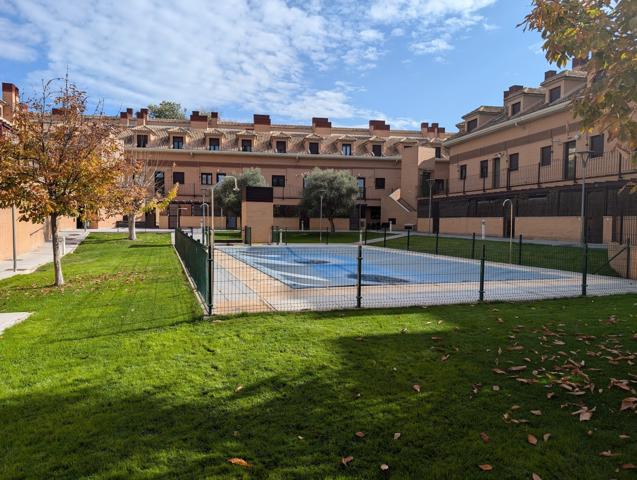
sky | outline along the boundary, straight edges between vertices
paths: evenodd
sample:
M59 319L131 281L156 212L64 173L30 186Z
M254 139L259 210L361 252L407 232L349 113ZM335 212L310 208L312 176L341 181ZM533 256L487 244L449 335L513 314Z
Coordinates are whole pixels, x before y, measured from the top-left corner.
M68 71L71 80L88 93L92 102L102 101L106 112L113 115L128 107L138 109L165 99L178 102L188 110L218 111L225 120L251 121L253 113L270 114L273 123L307 124L313 116L329 117L334 126L366 126L369 119L386 119L394 129L419 128L420 122L436 122L453 132L462 115L481 105L501 105L503 91L515 83L534 87L542 81L544 71L551 68L542 54L539 34L516 27L530 9L530 0L181 0L175 3L162 0L63 0L0 0L0 81L15 83L21 90L22 98L32 96L43 80L60 77Z

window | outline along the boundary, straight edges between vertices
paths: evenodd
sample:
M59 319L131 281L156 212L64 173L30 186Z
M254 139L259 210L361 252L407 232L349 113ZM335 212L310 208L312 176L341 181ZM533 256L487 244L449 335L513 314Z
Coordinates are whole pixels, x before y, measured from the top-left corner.
M272 175L272 187L285 187L285 176L283 175Z
M487 178L488 176L488 160L484 160L480 162L480 178Z
M549 90L549 103L551 103L557 100L561 97L561 88L562 87L558 86Z
M381 157L382 155L382 145L380 144L376 144L372 145L372 154L376 157Z
M378 189L385 189L385 178L375 178L375 188Z
M241 140L241 151L246 152L251 152L252 150L252 140L248 139L245 139Z
M212 173L202 173L200 174L201 180L201 185L212 185Z
M163 171L156 171L154 175L155 187L155 192L163 195L165 191L165 175Z
M358 198L361 199L365 199L365 178L363 177L358 177L357 180L357 184L359 192L358 194Z
M276 141L276 148L275 146L276 153L286 153L287 149L287 143L286 141L278 140L280 141Z
M599 157L603 155L604 151L604 134L596 135L590 137L589 142L589 149L592 153L591 154L591 158Z
M517 171L519 167L519 153L509 154L509 171Z
M148 144L149 138L149 136L147 135L137 135L137 148L146 148Z
M552 147L550 146L544 146L546 147L541 147L540 152L540 165L543 166L547 166L551 164L552 156Z
M175 149L183 149L184 141L184 137L182 136L176 136L172 137L172 148Z
M467 177L467 165L460 165L459 170L459 177L461 180L465 180Z
M180 183L178 184L182 185L185 183L185 176L184 172L173 172L172 177L173 184Z
M212 151L219 151L220 149L220 140L219 138L211 137L213 138L209 138L209 150Z
M471 119L473 120L468 121L466 125L467 127L467 131L468 133L476 129L477 128L478 120L476 119Z
M516 102L511 105L510 114L511 116L515 115L520 112L521 108L521 102Z
M344 143L343 145L342 143L342 154L347 156L351 156L352 154L352 145L348 143Z
M439 159L442 158L442 147L435 147L435 158Z
M226 176L226 174L224 173L217 173L216 178L216 183L221 183L224 179Z
M319 143L317 142L310 142L309 145L309 153L312 154L319 154Z

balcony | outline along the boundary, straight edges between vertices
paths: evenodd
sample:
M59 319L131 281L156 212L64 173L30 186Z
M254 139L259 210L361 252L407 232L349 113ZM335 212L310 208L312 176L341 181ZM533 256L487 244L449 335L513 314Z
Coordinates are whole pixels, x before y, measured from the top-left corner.
M576 183L582 178L584 171L581 155L577 155L575 160L555 159L548 165L538 164L523 166L516 170L500 169L495 173L491 169L484 178L479 175L469 175L463 179L457 177L457 172L452 170L451 174L456 176L448 181L448 194L469 193L474 193L529 186L544 186L565 182ZM585 175L590 179L621 179L625 176L637 174L637 167L632 164L629 156L624 153L615 150L604 154L598 157L590 158L587 163Z

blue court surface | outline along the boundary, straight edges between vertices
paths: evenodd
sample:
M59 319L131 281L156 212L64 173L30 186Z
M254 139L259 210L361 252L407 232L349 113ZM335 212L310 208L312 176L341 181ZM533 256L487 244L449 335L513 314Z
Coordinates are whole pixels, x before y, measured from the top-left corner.
M304 246L286 246L219 247L220 250L247 265L295 289L324 287L356 286L358 248L354 245ZM480 262L476 260L449 257L373 247L363 247L362 264L362 285L389 285L480 282ZM485 269L485 281L505 281L552 280L569 278L573 275L566 272L528 267L487 262Z

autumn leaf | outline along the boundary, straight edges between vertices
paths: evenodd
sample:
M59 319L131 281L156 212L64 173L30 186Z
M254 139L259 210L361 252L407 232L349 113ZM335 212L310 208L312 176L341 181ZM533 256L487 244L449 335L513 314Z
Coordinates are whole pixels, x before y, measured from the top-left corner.
M245 460L241 458L233 457L232 458L228 458L227 461L232 464L244 467L248 467L252 466Z
M493 372L497 374L506 374L506 372L505 371L498 368L496 368L492 369Z
M543 436L544 443L545 442L547 442L551 436L551 433L545 433Z
M619 455L617 453L613 453L609 450L605 450L607 451L601 451L599 455L603 457L611 457Z
M389 466L386 464L381 464L380 466L380 470L383 471L387 471L389 470Z
M342 457L341 462L344 466L347 466L354 458L355 457L351 456L352 455L348 456Z
M528 443L535 446L538 442L537 438L533 435L528 433L527 438Z
M525 370L527 367L526 365L523 365L519 366L513 366L508 368L509 371L514 372Z
M365 433L361 431L357 431L355 434L356 437L361 438L365 437Z
M538 474L534 473L532 473L532 480L542 480L542 479Z
M533 410L529 411L534 415L537 416L541 416L542 414L541 410Z
M489 464L481 464L477 466L483 471L491 471L493 470L493 466Z
M394 437L393 435L394 440L398 440L401 436L401 433L399 432L394 433Z
M482 440L485 444L490 442L490 438L486 432L480 432L480 434L479 434Z
M622 400L620 408L620 411L622 411L635 408L637 404L637 397L627 397Z
M244 387L243 385L239 385L235 388L235 392L237 393L241 391Z
M637 468L634 464L630 463L625 463L627 464L622 464L622 469L627 470L631 469L635 469Z
M412 387L413 390L419 393L420 393L421 390L421 386L418 384L414 384Z

